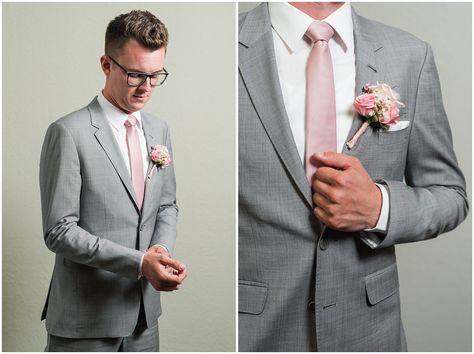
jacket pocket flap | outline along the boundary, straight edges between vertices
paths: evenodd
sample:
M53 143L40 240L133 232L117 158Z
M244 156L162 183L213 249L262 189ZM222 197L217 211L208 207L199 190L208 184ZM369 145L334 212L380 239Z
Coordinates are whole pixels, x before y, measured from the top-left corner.
M255 314L256 315L260 314L263 312L267 297L268 289L266 284L258 282L239 280L238 307L238 311L241 313Z
M391 296L397 291L399 287L397 267L395 263L388 267L371 274L365 277L365 282L367 297L370 304L374 305Z

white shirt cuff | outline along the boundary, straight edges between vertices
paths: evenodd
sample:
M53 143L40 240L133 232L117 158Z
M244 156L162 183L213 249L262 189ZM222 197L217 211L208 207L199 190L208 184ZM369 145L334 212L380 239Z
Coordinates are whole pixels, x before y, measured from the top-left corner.
M169 255L169 253L168 249L164 246L159 244L155 245L162 248L168 253Z
M141 258L139 265L139 274L138 279L139 279L143 276L142 269L143 262L145 254L145 252L144 252Z
M380 190L382 194L382 205L379 218L377 223L375 227L371 229L367 229L363 231L379 232L382 233L386 233L388 224L389 208L389 195L386 189L386 187L380 184L376 183L377 186Z

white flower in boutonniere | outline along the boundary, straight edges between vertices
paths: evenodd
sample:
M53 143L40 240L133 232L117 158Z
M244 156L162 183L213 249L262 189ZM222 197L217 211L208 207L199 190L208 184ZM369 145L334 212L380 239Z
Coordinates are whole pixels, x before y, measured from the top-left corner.
M148 178L151 178L151 176L155 168L159 168L162 169L170 165L172 161L168 150L166 146L161 145L157 144L159 145L152 146L149 155L153 165L148 175Z
M400 95L386 84L377 82L377 85L372 85L366 84L362 90L363 94L357 97L354 102L354 106L357 112L362 118L364 122L360 129L356 133L349 142L346 143L348 149L352 149L356 144L361 135L363 135L370 124L375 129L388 129L390 125L394 125L400 121L399 112L399 106L405 106L400 100Z

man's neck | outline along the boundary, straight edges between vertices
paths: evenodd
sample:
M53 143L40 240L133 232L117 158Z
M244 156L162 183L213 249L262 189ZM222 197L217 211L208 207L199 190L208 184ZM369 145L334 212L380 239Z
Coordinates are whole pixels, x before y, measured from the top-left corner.
M124 113L128 115L133 113L134 112L129 112L120 107L117 102L113 99L113 97L106 92L104 88L102 91L102 93L103 95L106 100L118 109Z
M341 7L345 3L341 2L289 2L289 4L310 16L316 20L320 20L324 19Z

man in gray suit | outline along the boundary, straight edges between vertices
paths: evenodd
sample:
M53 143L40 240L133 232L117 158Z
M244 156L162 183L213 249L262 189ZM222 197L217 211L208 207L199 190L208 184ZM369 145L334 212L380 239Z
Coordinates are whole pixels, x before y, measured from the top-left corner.
M446 114L443 108L438 76L430 46L410 34L358 16L347 3L264 3L239 18L239 351L405 351L407 347L400 314L400 297L395 251L396 244L430 239L457 226L466 216L468 209L464 178L457 164ZM314 44L304 34L316 20L335 33L320 46L329 46L332 59L336 111L337 151L305 151L305 106L307 111L305 67ZM362 120L354 113L353 102L366 83L387 83L400 94L404 107L400 108L400 122L386 131L368 128L351 150L345 143L361 128ZM311 163L318 168L309 180L305 173Z
M106 78L105 87L89 105L62 118L51 124L46 134L41 155L40 176L44 239L48 248L56 254L53 274L42 318L46 318L48 337L47 351L158 351L158 317L161 312L159 291L172 291L178 288L186 276L186 266L170 256L175 242L177 212L174 172L169 131L166 123L142 111L155 87L163 83L167 75L164 65L168 36L167 29L159 19L147 11L132 11L112 19L107 28L105 43L105 55L100 58L101 66Z

